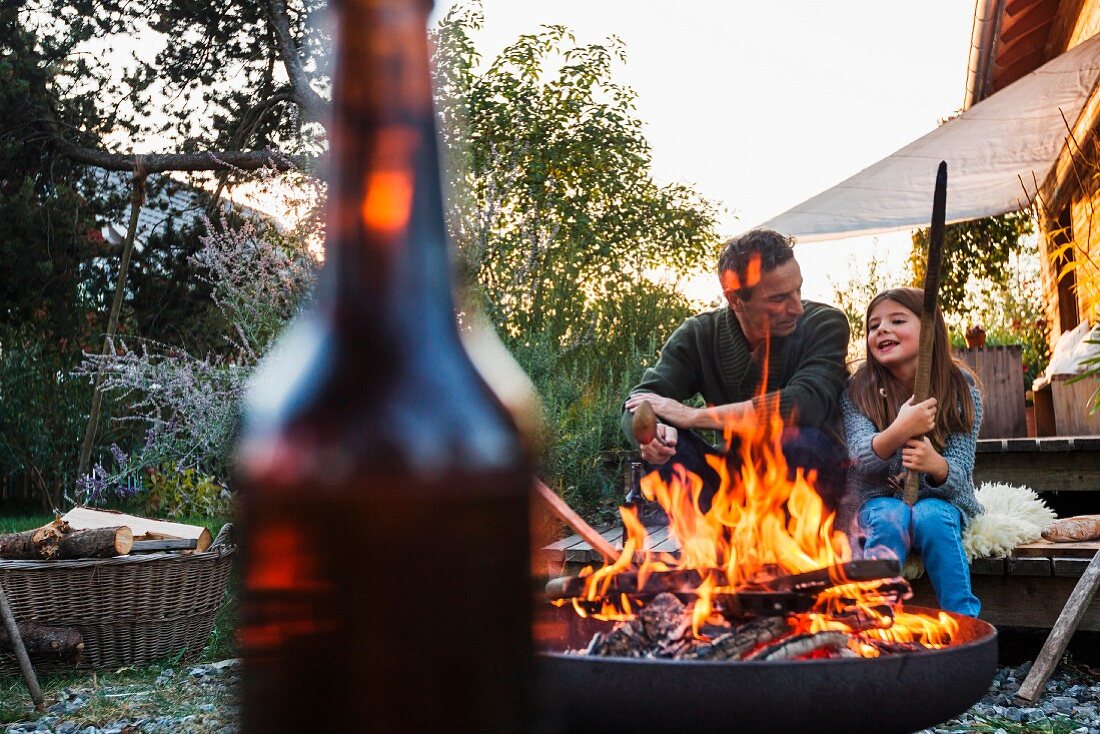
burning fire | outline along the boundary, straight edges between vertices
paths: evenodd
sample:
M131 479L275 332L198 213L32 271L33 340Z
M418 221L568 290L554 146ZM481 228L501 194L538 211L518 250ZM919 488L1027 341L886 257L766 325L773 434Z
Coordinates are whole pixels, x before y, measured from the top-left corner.
M904 646L943 647L955 636L959 625L944 612L935 617L903 611L900 598L908 595L908 585L900 579L852 580L844 576L844 566L852 557L846 534L834 527L835 515L829 512L815 489L816 472L797 469L792 480L779 442L784 427L776 405L750 419L726 427L727 445L738 447L735 473L723 457L707 457L721 481L708 511L700 509L701 478L676 464L667 483L655 472L642 479L642 490L648 500L658 502L669 518L669 532L680 544L679 556L647 551L647 533L633 508L620 508L627 533L619 558L597 570L583 570L584 592L570 600L579 615L619 621L631 619L645 602L615 588L616 580L628 572L636 575L636 588L641 590L652 577L678 572L677 579L688 577L697 581L690 589L676 588L694 598L691 614L694 636L704 637L703 627L721 611L715 601L748 590L772 590L768 582L825 568L829 579L807 610L786 615L791 635L838 631L849 635L849 649L864 657L878 657L885 643Z

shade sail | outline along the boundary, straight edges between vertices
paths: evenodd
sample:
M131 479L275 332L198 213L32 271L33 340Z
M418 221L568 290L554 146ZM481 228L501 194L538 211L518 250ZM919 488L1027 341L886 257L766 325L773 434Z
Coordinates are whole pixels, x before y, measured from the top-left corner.
M924 136L855 175L760 225L797 237L802 242L928 226L930 219L934 183L939 160L948 162L947 222L957 222L1022 209L1034 195L1035 181L1042 182L1066 141L1066 122L1075 123L1100 77L1100 36L1096 36L1051 61Z

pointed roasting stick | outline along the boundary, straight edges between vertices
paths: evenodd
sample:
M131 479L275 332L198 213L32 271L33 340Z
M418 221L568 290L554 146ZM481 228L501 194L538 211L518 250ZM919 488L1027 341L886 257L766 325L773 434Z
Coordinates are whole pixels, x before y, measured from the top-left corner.
M621 554L592 527L587 523L563 500L540 480L536 478L534 482L537 495L547 504L557 517L570 527L606 559L613 560Z
M947 166L945 161L941 161L938 168L935 187L929 242L929 249L924 281L924 298L922 306L918 358L914 383L914 404L930 398L930 386L932 355L934 340L937 297L939 287L945 224ZM906 478L903 496L905 502L911 506L915 504L919 490L919 473L911 470Z

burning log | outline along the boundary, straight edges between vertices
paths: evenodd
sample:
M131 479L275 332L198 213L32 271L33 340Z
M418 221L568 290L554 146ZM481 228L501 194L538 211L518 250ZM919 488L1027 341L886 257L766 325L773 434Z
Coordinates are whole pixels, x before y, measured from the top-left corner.
M690 637L691 623L684 604L673 594L665 593L657 596L631 620L618 623L608 634L595 633L587 649L587 654L622 657L673 657L669 652L686 636Z
M784 619L777 617L764 617L749 622L729 632L716 636L708 643L702 644L683 656L684 659L715 660L733 660L742 658L751 651L776 639L790 631Z
M84 645L80 631L74 628L45 626L31 622L16 624L28 656L37 660L66 662L74 665L80 662L83 654ZM8 652L13 649L10 637L5 627L0 626L0 651Z
M837 653L838 656L858 657L858 654L848 649L849 637L846 633L837 631L825 631L821 632L792 635L772 644L766 645L745 656L745 660L777 661L782 660L792 660L807 657L818 651L824 650Z
M868 560L849 561L834 567L796 574L768 576L744 587L745 591L795 592L813 594L837 584L859 581L875 581L900 576L900 567L896 560ZM663 593L693 593L708 576L716 587L726 587L728 583L725 573L717 568L700 570L690 569L651 572L644 577L644 582L639 584L640 573L632 571L625 571L605 580L603 596L615 598L624 593L640 600ZM588 577L570 576L550 580L546 587L547 596L553 600L585 597Z
M756 619L735 628L726 627L711 627L708 631L718 633L711 637L696 638L692 632L691 609L672 594L666 593L657 596L631 620L620 622L609 632L595 634L585 651L587 655L641 658L667 658L701 660L738 660L747 653L788 634L790 629L782 617L771 617Z

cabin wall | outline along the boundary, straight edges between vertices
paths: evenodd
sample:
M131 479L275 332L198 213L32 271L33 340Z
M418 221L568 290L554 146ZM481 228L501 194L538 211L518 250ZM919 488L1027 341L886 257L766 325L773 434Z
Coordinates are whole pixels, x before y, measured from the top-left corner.
M1054 58L1100 32L1100 0L1061 0L1052 23L1045 47L1045 56L1047 60Z
M1049 325L1050 344L1052 348L1060 334L1075 327L1081 320L1100 321L1100 166L1100 138L1097 134L1100 121L1100 96L1095 89L1092 97L1073 127L1073 134L1049 177L1042 184L1037 205L1040 234L1041 274L1045 315ZM1047 36L1045 57L1049 60L1071 49L1100 32L1100 0L1061 0ZM1077 263L1075 269L1059 278L1059 274L1070 259ZM1060 258L1054 255L1066 242L1073 242Z

